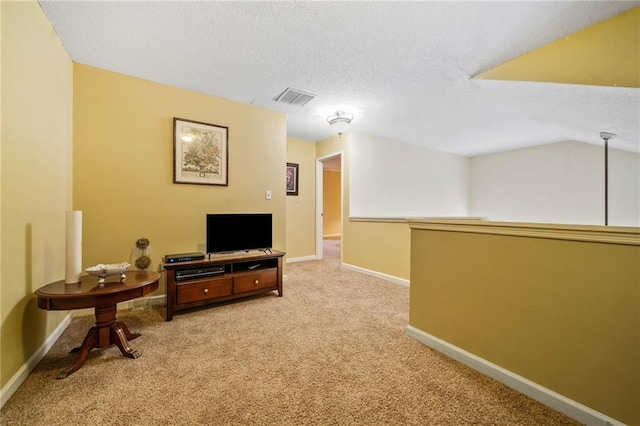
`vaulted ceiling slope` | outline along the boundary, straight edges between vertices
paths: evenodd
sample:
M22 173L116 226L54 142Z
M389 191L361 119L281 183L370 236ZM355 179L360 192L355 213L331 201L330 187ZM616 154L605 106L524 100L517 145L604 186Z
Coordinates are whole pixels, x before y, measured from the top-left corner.
M515 1L511 2L457 1L324 2L310 1L278 2L220 1L176 2L83 2L39 1L73 61L161 83L280 111L288 115L288 136L316 142L333 134L325 118L339 108L355 115L351 130L468 156L568 140L600 144L600 130L619 134L610 146L640 152L640 88L560 83L473 79L475 75L609 19L620 19L620 14L640 6L640 1ZM278 103L274 101L288 86L317 96L303 107ZM612 37L605 43L636 45L635 67L638 63L638 40L618 40L613 32L600 31L599 37ZM633 66L633 62L612 61L608 67Z
M585 29L518 57L506 63L484 72L473 78L530 81L640 88L640 7L636 7L605 21L593 25Z

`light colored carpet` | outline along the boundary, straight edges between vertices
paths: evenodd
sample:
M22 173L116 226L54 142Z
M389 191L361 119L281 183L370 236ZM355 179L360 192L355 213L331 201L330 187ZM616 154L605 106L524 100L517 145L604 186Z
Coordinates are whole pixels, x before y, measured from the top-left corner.
M80 343L95 320L92 316L75 318L54 346L0 412L2 425L534 425L576 425L573 420L429 348L407 336L409 288L343 269L339 266L340 240L327 240L323 260L288 264L283 298L274 293L176 314L172 322L164 322L164 308L119 312L119 316L132 330L143 334L130 345L144 354L138 359L124 358L116 347L93 351L82 368L64 380L55 379L72 364L76 356L67 352Z

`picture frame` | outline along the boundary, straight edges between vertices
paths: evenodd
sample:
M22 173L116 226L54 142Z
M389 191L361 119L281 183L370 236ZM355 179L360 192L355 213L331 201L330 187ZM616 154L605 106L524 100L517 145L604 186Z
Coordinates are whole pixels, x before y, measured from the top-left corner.
M228 139L229 131L228 127L207 123L179 118L174 118L173 122L174 138L173 136L174 168L173 182L180 184L192 184L228 186Z
M298 194L299 175L298 172L299 165L295 163L287 163L286 172L286 195L292 195L297 196Z

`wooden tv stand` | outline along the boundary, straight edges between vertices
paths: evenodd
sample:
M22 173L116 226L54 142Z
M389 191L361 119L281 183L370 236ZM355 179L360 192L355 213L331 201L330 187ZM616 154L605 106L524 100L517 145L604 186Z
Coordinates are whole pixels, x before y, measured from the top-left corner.
M248 252L236 252L225 254L207 254L204 260L172 263L165 263L163 268L167 271L166 290L166 321L171 321L175 312L181 310L195 307L249 296L276 290L280 298L283 294L282 264L285 253L277 250L264 252L260 250L252 250Z

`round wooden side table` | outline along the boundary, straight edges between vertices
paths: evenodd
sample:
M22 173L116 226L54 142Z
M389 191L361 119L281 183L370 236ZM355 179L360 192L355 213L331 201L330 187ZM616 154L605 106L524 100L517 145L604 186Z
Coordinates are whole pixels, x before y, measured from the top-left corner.
M119 276L108 277L104 284L98 284L98 277L86 275L82 276L80 283L68 284L63 280L48 284L36 291L38 307L47 310L70 310L88 308L95 308L96 323L88 332L81 346L73 349L72 352L78 352L78 356L72 367L65 373L59 375L58 379L67 377L81 367L93 348L104 348L116 344L124 356L131 358L136 358L140 356L140 352L129 347L128 342L140 336L140 333L131 333L124 323L116 320L117 303L144 296L156 290L161 276L158 272L133 270L126 272L126 278L122 281Z

